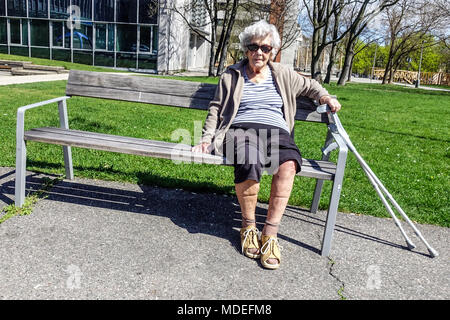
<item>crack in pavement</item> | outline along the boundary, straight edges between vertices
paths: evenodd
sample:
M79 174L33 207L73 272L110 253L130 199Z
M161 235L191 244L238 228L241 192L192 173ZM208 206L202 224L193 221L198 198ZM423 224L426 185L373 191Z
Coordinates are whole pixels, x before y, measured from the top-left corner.
M340 286L337 292L338 295L341 300L345 300L348 299L344 296L345 284L338 276L333 273L333 268L336 262L330 257L328 257L329 275L333 277L336 281L340 283Z

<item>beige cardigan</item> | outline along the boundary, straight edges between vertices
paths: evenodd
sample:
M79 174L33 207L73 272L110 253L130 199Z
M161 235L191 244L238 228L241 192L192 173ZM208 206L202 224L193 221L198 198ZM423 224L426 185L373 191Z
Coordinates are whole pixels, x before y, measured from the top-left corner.
M222 74L213 99L210 103L208 114L203 127L202 136L200 143L211 143L215 154L222 155L222 146L225 135L232 123L237 113L242 95L244 80L243 74L245 64L249 61L245 59L234 65L228 67L226 71ZM274 63L269 61L268 65L271 68L274 80L283 102L283 111L285 119L291 132L293 131L296 111L296 98L299 96L306 96L318 101L323 96L329 95L326 89L321 86L317 81L303 77L293 70L279 63Z

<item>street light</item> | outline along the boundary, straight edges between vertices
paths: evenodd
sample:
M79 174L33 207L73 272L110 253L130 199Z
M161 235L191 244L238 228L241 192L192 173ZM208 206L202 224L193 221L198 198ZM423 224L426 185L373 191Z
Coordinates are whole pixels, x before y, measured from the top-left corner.
M421 66L423 53L423 49L424 41L422 41L420 57L419 64L419 66L417 78L415 86L415 88L419 88L420 84L420 80Z

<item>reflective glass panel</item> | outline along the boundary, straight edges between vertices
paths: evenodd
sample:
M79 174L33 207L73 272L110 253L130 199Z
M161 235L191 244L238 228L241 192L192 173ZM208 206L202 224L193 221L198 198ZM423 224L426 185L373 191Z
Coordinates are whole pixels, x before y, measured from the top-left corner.
M96 24L95 29L96 27L96 34L95 39L96 45L95 43L95 48L98 49L106 50L107 38L107 29L106 24Z
M70 62L71 61L71 57L70 50L66 49L52 49L52 59L57 60Z
M73 36L73 48L81 49L85 49L92 50L93 46L92 45L92 26L90 25L82 24L79 29L74 29Z
M0 43L5 44L7 43L7 22L6 18L0 18Z
M93 60L92 53L93 52L80 51L74 50L73 57L73 61L74 63L78 63L92 65Z
M28 0L29 16L32 17L38 17L47 18L48 16L48 0Z
M0 16L2 16L6 15L5 3L4 1L0 1Z
M105 66L114 67L114 53L106 52L95 52L94 63L96 65L101 66Z
M108 24L108 51L114 51L115 39L114 26L115 28L114 24Z
M107 21L114 22L114 0L95 0L94 3L94 15L95 21Z
M117 67L126 68L135 68L137 67L136 62L136 54L128 53L117 53L116 65Z
M27 16L26 7L26 0L7 0L8 16L18 16L25 17Z
M117 51L136 52L137 34L137 26L135 25L117 25Z
M127 22L136 23L137 21L137 0L117 0L117 6L116 10L117 16L117 21L120 22Z
M70 0L50 0L50 17L56 19L68 19L69 15L68 13L68 9L70 5Z
M48 21L40 20L31 20L31 33L30 31L31 45L34 46L49 46L49 26Z
M27 19L21 19L22 29L22 44L24 45L28 45L28 23Z
M10 19L10 42L14 44L21 44L21 39L20 20L18 19Z
M33 48L32 46L31 51L31 56L34 57L46 59L50 59L50 49L48 48Z
M52 37L52 45L55 47L63 47L64 45L64 32L63 34L64 28L64 22L54 21L52 23L53 32Z
M157 23L158 11L158 0L139 0L139 22L142 23L156 24Z
M75 13L78 14L79 12L79 16L81 20L92 20L92 1L90 0L72 0L72 6L76 6L80 9L75 9L80 11Z
M151 49L151 27L149 26L141 26L140 29L140 44L139 51L142 52L150 53Z

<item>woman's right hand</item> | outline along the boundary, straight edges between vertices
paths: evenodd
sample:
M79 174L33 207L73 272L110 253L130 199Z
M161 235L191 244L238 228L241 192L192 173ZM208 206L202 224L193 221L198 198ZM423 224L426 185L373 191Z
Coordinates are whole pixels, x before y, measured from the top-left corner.
M191 151L197 153L210 153L210 143L202 143L192 147Z

